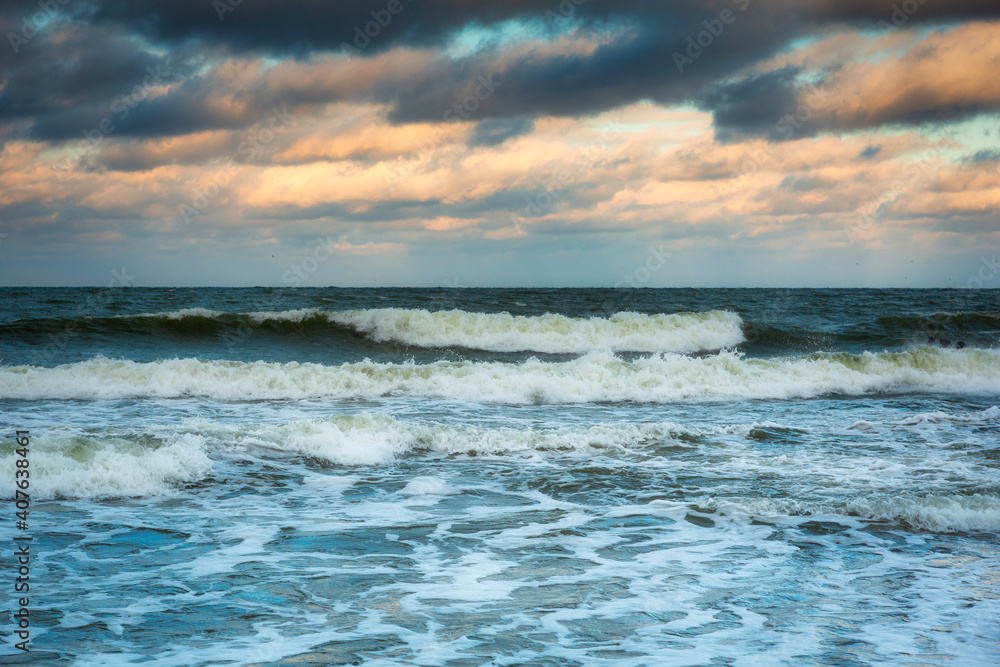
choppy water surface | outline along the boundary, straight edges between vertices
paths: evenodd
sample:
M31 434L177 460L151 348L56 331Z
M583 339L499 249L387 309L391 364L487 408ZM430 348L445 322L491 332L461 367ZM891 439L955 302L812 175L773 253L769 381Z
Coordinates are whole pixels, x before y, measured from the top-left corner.
M743 665L996 664L1000 659L1000 296L995 291L647 290L8 290L0 317L0 404L8 418L0 469L12 471L14 427L32 430L32 534L35 540L32 660L52 665ZM0 475L0 491L12 497L13 475ZM21 658L9 642L0 648L5 662Z

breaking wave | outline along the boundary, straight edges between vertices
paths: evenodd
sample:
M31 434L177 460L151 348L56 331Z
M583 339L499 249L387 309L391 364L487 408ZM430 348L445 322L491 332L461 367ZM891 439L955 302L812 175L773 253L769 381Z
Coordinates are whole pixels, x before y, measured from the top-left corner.
M535 316L523 316L506 313L476 313L459 310L439 311L396 308L329 311L316 308L238 313L196 308L175 311L106 317L44 318L0 324L0 334L36 340L40 334L83 333L110 335L117 333L164 336L195 336L241 334L257 329L282 333L307 333L330 339L362 336L374 342L426 348L456 347L495 352L580 353L596 350L693 353L736 346L744 341L741 317L732 311L709 311L700 313L646 314L622 311L607 317L581 318L549 313Z
M80 498L122 497L156 495L168 492L177 485L201 480L211 471L212 464L205 451L205 438L194 434L186 434L164 439L143 434L133 438L117 436L98 437L76 431L64 432L55 431L32 438L31 459L31 493L33 498L52 498L57 497ZM14 494L14 480L12 474L8 479L0 480L0 495L11 498ZM15 457L13 453L0 457L3 464L13 469Z
M135 397L203 397L227 401L321 398L370 398L393 395L514 404L542 404L612 402L665 403L679 401L727 399L792 399L834 394L958 393L987 394L1000 392L1000 350L919 348L902 352L862 353L817 353L795 357L750 359L730 349L703 358L664 353L627 361L607 351L592 352L567 362L550 362L532 358L522 363L455 361L392 364L367 361L333 366L305 363L234 362L175 359L143 363L102 357L57 367L21 366L0 367L0 397L22 399L111 399Z
M843 503L814 503L792 500L748 499L707 503L708 509L729 513L747 513L759 518L810 517L815 519L844 517L872 521L896 522L914 529L948 533L961 532L1000 531L1000 498L982 493L962 494L931 493L922 495L907 493L891 496L875 493Z
M365 413L268 425L238 426L202 421L191 422L181 426L132 434L101 435L73 430L57 431L34 437L31 450L32 494L39 498L90 498L164 495L184 484L204 480L214 468L208 453L244 452L253 450L300 455L338 465L378 465L415 451L448 454L499 455L528 451L574 451L623 449L651 440L689 432L673 423L597 425L585 428L564 427L535 429L464 427L401 421L386 415ZM0 497L14 496L14 477L0 480ZM13 469L14 445L10 445L0 458L0 463Z
M389 341L422 347L457 347L500 352L580 353L604 349L613 351L690 353L735 346L744 341L741 318L736 313L724 311L648 315L623 311L606 318L579 318L550 313L538 316L517 316L506 313L493 314L469 312L458 310L432 312L420 309L386 308L336 312L328 314L331 320L354 328L380 342Z

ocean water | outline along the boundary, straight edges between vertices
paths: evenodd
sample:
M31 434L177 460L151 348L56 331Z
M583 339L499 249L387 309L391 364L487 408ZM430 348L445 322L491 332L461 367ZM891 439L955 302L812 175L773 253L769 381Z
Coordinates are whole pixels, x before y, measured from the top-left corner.
M0 443L0 494L5 498L4 544L14 537L14 429L31 431L32 652L24 656L5 633L3 664L196 666L201 665L1000 665L1000 290L10 289L0 305L0 400L6 424Z

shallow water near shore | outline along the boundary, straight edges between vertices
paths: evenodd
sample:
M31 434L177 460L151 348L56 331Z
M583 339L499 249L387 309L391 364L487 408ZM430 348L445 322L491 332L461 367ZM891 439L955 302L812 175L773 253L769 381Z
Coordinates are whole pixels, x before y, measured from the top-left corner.
M8 289L0 321L0 404L10 420L0 448L2 470L13 470L15 428L31 430L33 656L53 665L544 665L997 664L1000 649L1000 293L986 290L292 290L262 289ZM4 475L0 490L13 497L13 475ZM5 643L4 662L21 653Z

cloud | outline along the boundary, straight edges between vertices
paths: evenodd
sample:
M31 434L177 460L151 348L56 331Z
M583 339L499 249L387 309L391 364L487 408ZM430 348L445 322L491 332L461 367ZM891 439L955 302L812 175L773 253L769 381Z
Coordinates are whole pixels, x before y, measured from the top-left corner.
M489 147L496 146L512 138L530 133L534 128L534 120L526 118L516 118L509 120L487 120L477 123L468 142L470 146L484 146Z
M436 272L438 251L469 258L516 248L508 256L597 257L668 238L674 250L730 257L767 251L794 257L833 248L890 248L901 241L974 248L998 238L988 222L1000 207L996 143L986 132L989 116L1000 111L995 75L1000 56L1000 9L994 1L914 2L916 11L893 19L900 0L847 1L805 0L585 0L563 19L546 18L561 5L550 0L492 3L451 0L403 0L383 26L389 0L362 5L351 2L240 2L220 18L206 0L151 4L148 0L75 0L20 50L0 49L0 216L6 232L40 252L82 244L78 255L187 253L201 244L233 258L256 242L292 252L320 234L337 240L344 266L363 267L366 257L395 252ZM286 109L295 120L254 156L225 171L238 146L263 132L272 109ZM0 27L13 30L38 3L12 0L0 11ZM179 220L178 207L203 190L214 193L195 225ZM844 233L874 203L877 219L852 238ZM96 147L86 139L106 119L111 124ZM146 87L143 82L158 66L164 75ZM358 29L370 35L352 46ZM691 60L677 67L676 52Z
M993 162L1000 162L1000 149L983 149L975 152L968 160L970 162L975 164Z
M480 3L461 0L407 0L359 3L348 0L287 0L283 2L226 3L231 10L221 12L200 0L177 0L166 5L155 0L92 0L86 3L88 20L94 24L121 26L152 41L168 43L195 41L226 45L231 51L293 55L336 50L367 30L370 42L360 50L365 54L401 46L439 46L464 26L495 26L506 22L537 23L540 28L570 26L587 30L627 19L654 32L669 24L681 24L682 34L701 29L701 23L727 7L782 18L780 30L802 33L823 22L875 28L880 19L894 27L893 14L901 3L897 0L768 0L709 1L593 0L575 3L565 22L557 14L564 13L559 3L548 0L524 0L502 3ZM917 7L914 12L904 12L906 26L996 17L1000 11L992 0L953 0L947 3L913 0ZM29 0L12 1L10 13L15 16L32 11L34 3Z
M868 145L861 151L860 156L865 159L869 159L873 158L878 155L882 148L882 145Z
M259 110L285 105L304 114L321 116L327 104L381 104L394 124L463 120L524 125L539 117L591 115L646 100L663 105L694 103L713 112L720 139L729 141L745 133L787 139L774 125L804 102L803 80L817 81L837 99L837 111L821 114L802 131L808 134L898 123L943 122L996 110L998 101L983 87L949 80L963 58L978 69L968 80L975 82L996 55L996 24L982 23L974 35L964 27L952 42L934 32L901 59L854 60L836 68L818 69L816 60L848 48L842 37L813 50L814 41L854 25L876 30L878 20L891 20L898 2L838 3L816 0L792 3L788 0L621 1L589 0L575 7L565 24L545 18L558 5L541 0L512 3L468 3L457 0L399 1L398 12L347 2L240 3L220 17L202 0L181 0L167 7L142 1L81 0L72 21L61 21L33 38L32 51L12 60L0 92L0 124L23 122L32 138L55 142L79 138L105 118L114 123L113 137L165 137L248 127L259 119ZM887 49L921 25L1000 16L996 2L923 3L902 26L879 37ZM162 86L143 95L125 116L120 102L147 79L150 69L169 72ZM470 29L482 33L476 47L461 55L453 50L457 37ZM346 57L342 44L374 22L367 44ZM34 5L20 1L4 12L3 24L12 25ZM777 67L796 40L814 55ZM473 134L473 143L508 136L487 124ZM681 72L674 62L678 53L696 56ZM893 77L896 97L877 85L886 76Z
M736 82L718 85L708 90L698 101L699 107L712 111L718 139L725 141L735 138L741 134L761 134L773 139L778 138L776 133L779 120L798 104L798 92L794 81L799 71L790 67L753 75Z
M1000 59L1000 30L995 23L974 23L935 31L915 41L898 57L848 62L824 72L818 85L805 81L802 73L789 67L760 74L751 74L742 79L713 88L701 100L701 107L712 111L722 139L741 134L765 136L773 140L894 125L912 126L929 123L938 124L960 121L973 116L1000 112L1000 87L984 84L995 70Z
M79 136L81 128L96 123L100 118L98 106L111 104L118 96L127 95L149 75L149 69L162 72L165 79L172 75L168 57L156 55L143 48L123 33L105 29L83 29L73 26L51 28L35 36L31 43L38 47L34 53L23 53L2 71L0 94L0 123L18 119L34 119L36 126L65 124L67 118L79 120L73 134ZM39 129L35 134L37 138L53 138L56 134Z
M91 158L86 157L87 162L97 168L104 168L115 171L144 171L167 165L180 165L203 164L223 154L232 153L235 149L238 142L233 133L222 131L206 131L162 139L134 140L112 144Z
M340 253L355 255L367 255L389 253L400 253L405 252L406 248L403 244L391 242L381 243L375 243L351 244L346 236L340 238L339 242L333 246L334 250Z
M528 235L524 225L512 225L485 232L484 238L488 240L509 240L522 238Z

